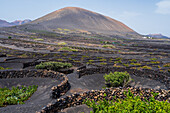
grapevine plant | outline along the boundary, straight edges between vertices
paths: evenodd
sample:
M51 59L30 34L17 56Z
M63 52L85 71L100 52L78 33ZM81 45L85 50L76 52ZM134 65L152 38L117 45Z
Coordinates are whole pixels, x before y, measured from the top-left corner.
M69 63L55 62L44 62L40 63L40 64L35 66L36 69L47 69L57 71L59 69L69 68L73 66L71 65L73 64Z
M6 88L0 88L0 107L3 107L8 105L23 104L24 104L24 101L28 100L37 89L38 86L34 85L33 86L23 87L25 86L20 87L16 86L18 87L12 87L12 89L11 90L5 87Z
M87 100L84 102L85 104L93 109L94 110L89 113L170 113L170 103L167 102L169 101L159 101L154 99L154 97L158 94L154 93L151 94L155 96L152 96L148 101L145 97L143 102L143 100L141 100L140 96L134 96L130 91L124 95L126 95L126 97L123 101L123 99L114 99L109 101L105 99L101 100L100 100L97 102L96 102L93 100Z
M105 74L104 77L104 78L106 82L106 86L110 87L114 87L125 86L131 79L129 73L125 72L113 72L115 73L110 72L109 74Z

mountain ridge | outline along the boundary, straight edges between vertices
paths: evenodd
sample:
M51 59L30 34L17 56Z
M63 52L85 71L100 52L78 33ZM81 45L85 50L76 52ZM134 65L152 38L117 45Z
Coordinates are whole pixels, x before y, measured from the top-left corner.
M5 20L1 20L0 18L0 27L8 27L17 25L21 25L27 23L32 21L30 19L20 20L16 20L12 22L8 22Z
M149 35L145 35L147 36L155 38L159 38L170 39L170 37L160 34L147 34Z

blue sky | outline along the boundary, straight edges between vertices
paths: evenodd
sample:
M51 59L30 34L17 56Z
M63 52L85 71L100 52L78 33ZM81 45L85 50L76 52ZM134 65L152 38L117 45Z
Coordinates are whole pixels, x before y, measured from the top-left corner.
M75 7L79 7L94 11L110 17L120 21L132 28L134 30L141 34L157 33L161 33L170 37L170 0L0 0L0 19L6 20L10 22L16 20L30 19L33 20L45 15L49 13L64 7L72 6Z

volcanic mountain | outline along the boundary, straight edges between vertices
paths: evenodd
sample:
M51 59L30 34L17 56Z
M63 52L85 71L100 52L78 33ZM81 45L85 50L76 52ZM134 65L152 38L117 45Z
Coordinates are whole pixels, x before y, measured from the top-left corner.
M125 36L128 35L138 35L137 33L130 28L124 24L118 21L106 16L84 9L76 7L67 7L53 12L35 20L28 24L26 25L27 29L35 29L42 30L53 31L56 29L60 28L76 30L82 30L94 32L99 33L119 35Z

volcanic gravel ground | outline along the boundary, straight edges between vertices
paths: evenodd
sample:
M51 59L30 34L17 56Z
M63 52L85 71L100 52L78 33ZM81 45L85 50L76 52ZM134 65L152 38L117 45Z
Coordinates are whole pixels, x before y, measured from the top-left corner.
M157 90L162 89L163 89L167 90L168 88L162 83L156 80L151 79L142 77L138 77L138 76L131 75L131 78L134 79L134 83L133 81L130 85L136 87L150 88L155 89L159 89Z
M68 95L66 94L70 95L71 93L78 92L85 92L83 91L102 89L103 86L105 86L105 82L103 76L103 74L95 74L91 75L83 76L80 78L77 77L79 76L75 73L73 73L68 75L67 75L69 80L70 86L71 84L71 89L69 90L70 91L65 94Z
M65 108L67 109L65 109L58 113L83 113L81 112L86 113L90 113L91 110L92 112L92 108L88 108L88 106L84 104L83 105L79 105L75 107Z
M60 83L61 82L53 79L45 78L19 78L15 79L13 78L11 79L0 79L0 87L5 87L11 88L12 86L16 86L27 85L25 86L32 85L37 85L39 86L37 91L34 93L30 99L31 100L26 101L24 105L8 105L10 106L0 108L0 113L34 113L37 111L39 111L50 102L55 101L55 99L51 100L50 97L51 87ZM75 70L75 72L71 74L69 74L67 75L69 80L70 86L71 84L71 89L63 96L61 98L76 92L80 93L85 91L103 89L101 88L105 86L105 81L103 77L104 74L95 74L83 76L80 78L78 78L78 75ZM134 78L134 82L131 83L131 86L138 87L150 88L159 89L167 89L167 87L163 84L158 81L147 78L139 77L132 75L131 76L133 80ZM82 106L70 107L72 108L67 108L61 111L61 112L70 113L79 113L83 112L88 113L88 112L93 109L88 108L86 105L80 105Z
M23 69L23 63L0 63L0 66L5 68L18 69Z
M51 87L59 84L62 81L58 81L54 79L46 78L11 78L9 79L0 79L0 87L4 87L11 88L13 86L19 86L23 85L27 86L34 85L38 85L38 88L36 92L32 95L30 99L25 102L25 104L21 105L10 105L6 107L0 107L0 113L35 113L35 112L40 110L45 106L52 101L50 98L51 91Z
M96 74L84 76L79 79L77 79L78 75L74 74L69 74L71 75L68 75L70 85L71 83L71 88L69 92L66 93L66 95L70 95L72 93L77 92L81 92L90 90L94 89L92 90L102 89L103 86L105 86L105 84L103 76L105 74ZM139 77L132 75L131 74L131 78L134 79L134 83L133 81L130 85L136 87L150 88L157 89L167 89L167 87L162 83L161 83L158 81L147 78ZM80 105L78 106L67 108L61 111L60 113L80 113L85 112L83 113L88 113L93 110L92 109L87 107L86 105Z
M74 73L73 74L69 74L68 76L69 82L71 86L71 88L69 92L66 94L74 93L74 91L77 92L81 92L89 90L95 90L102 89L105 85L105 81L103 76L106 74L95 74L83 76L80 78L78 78L78 75ZM133 81L130 85L136 87L150 88L155 89L167 89L167 87L162 83L161 83L158 81L147 78L139 77L132 75L131 74L131 78L134 79L134 83Z

